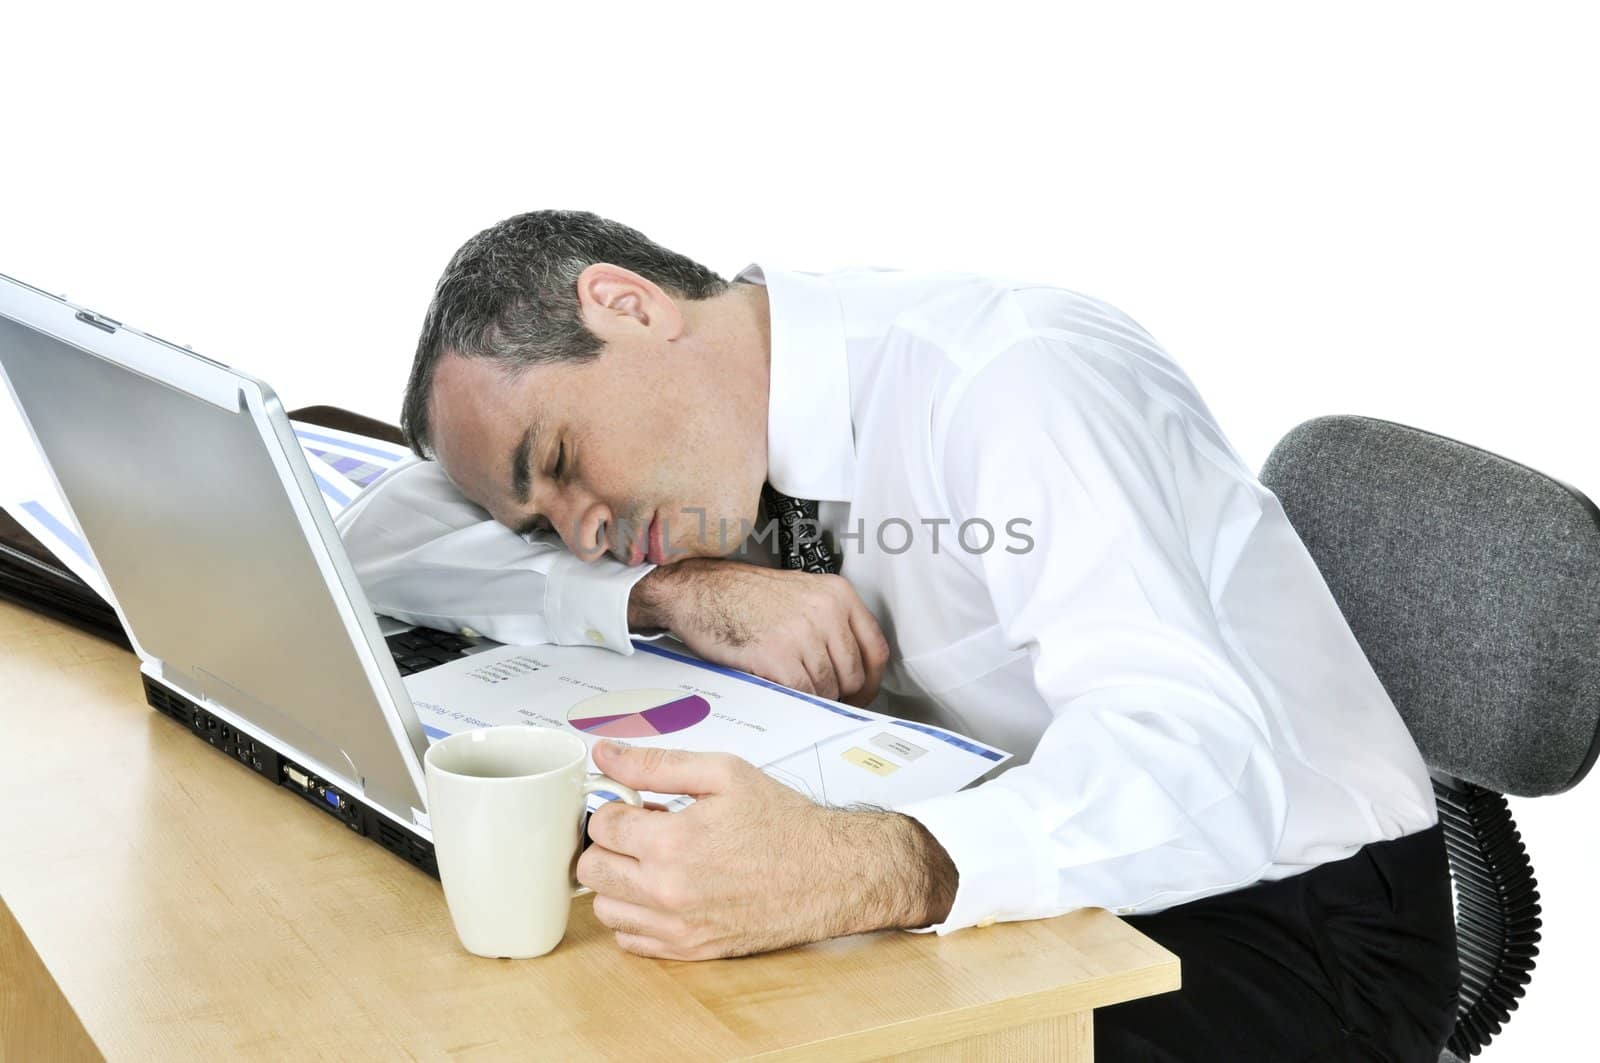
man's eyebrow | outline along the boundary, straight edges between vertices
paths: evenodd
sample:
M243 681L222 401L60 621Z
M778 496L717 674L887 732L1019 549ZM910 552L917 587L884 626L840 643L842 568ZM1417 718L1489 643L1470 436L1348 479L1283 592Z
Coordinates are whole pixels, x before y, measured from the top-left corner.
M530 479L529 462L532 445L536 434L537 422L527 429L513 450L511 457L511 480L515 499L520 504L526 504L529 498L531 484Z

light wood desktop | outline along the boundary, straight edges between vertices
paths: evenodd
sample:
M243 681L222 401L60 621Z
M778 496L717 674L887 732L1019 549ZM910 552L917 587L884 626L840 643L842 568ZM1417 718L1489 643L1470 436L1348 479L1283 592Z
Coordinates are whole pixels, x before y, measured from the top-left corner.
M416 1058L859 1059L908 1054L921 1058L1089 1059L1094 1008L1178 987L1177 958L1100 909L937 936L883 931L750 958L693 963L657 961L620 952L584 897L575 902L567 937L551 955L530 961L483 961L459 948L438 882L205 745L145 705L133 655L0 600L0 1059Z

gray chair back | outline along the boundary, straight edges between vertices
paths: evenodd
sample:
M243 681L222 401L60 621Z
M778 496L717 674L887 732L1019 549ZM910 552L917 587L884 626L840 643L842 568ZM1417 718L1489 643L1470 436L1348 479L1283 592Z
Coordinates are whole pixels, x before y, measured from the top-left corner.
M1600 512L1581 492L1545 474L1467 444L1407 426L1367 417L1342 415L1315 418L1290 431L1269 455L1259 478L1278 498L1432 769L1491 789L1523 797L1556 793L1577 783L1595 762L1600 730Z

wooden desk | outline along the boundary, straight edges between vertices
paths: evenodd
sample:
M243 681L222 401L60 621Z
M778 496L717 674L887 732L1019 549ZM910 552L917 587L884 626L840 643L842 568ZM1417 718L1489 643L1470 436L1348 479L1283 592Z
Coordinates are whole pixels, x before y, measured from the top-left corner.
M1180 968L1173 956L1104 911L966 930L942 938L890 930L756 957L695 963L648 960L619 951L585 898L576 901L566 940L545 958L519 962L476 959L458 947L437 882L220 754L144 705L134 657L99 640L0 601L0 1054L0 1060L58 1059L371 1058L864 1059L911 1052L922 1058L1089 1059L1092 1008L1177 988Z

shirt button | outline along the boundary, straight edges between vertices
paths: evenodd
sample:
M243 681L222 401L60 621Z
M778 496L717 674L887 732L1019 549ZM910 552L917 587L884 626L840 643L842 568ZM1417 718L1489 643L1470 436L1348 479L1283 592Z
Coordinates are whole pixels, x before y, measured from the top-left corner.
M1130 915L1135 913L1135 908L1131 907L1120 907L1112 909L1113 913L1120 916L1125 915Z
M599 630L591 628L586 633L589 640L596 644L603 644L605 640L604 636Z
M993 925L996 920L994 915L988 915L977 921L976 926L979 927L987 927Z
M480 637L479 633L470 627L462 626L459 631L459 634L463 637L471 639Z

